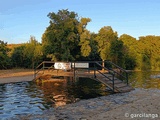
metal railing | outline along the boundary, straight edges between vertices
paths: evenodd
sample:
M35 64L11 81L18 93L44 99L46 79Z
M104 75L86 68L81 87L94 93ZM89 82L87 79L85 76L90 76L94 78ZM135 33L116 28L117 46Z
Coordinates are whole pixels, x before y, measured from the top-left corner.
M115 73L111 72L109 69L104 66L103 66L97 62L94 62L94 67L95 65L94 70L94 76L96 79L96 71L100 74L106 78L110 81L112 82L112 88L111 88L114 93L115 90L115 86L114 88L115 84L114 85L115 81ZM112 75L112 79L108 76L103 73L98 69L96 68L98 68L101 67L101 69L108 71L108 74ZM98 65L100 67L95 67Z
M117 77L124 82L126 82L128 86L129 82L128 81L128 72L126 70L119 66L115 64L110 61L108 61L104 62L108 64L112 67L107 69L111 69L109 70L112 71L116 76Z
M89 65L89 67L87 68L83 68L86 69L89 71L94 71L94 76L93 76L96 80L96 71L100 74L106 78L110 81L112 81L112 89L114 92L115 86L114 88L115 82L115 77L120 77L119 80L120 80L127 83L128 86L128 72L124 69L115 64L110 61L105 61L105 63L103 67L102 65L102 61L78 61L74 62L70 62L72 67L71 67L74 73L74 77L76 74L76 72L74 72L80 68L76 68L75 65L77 63L88 63ZM37 74L41 72L43 72L40 74L44 74L45 69L49 69L48 70L53 68L54 70L54 64L57 62L49 61L44 61L38 65L35 69L34 71L35 71L34 77L36 78ZM112 78L111 78L106 75L101 71L102 69L108 71L108 74L112 75ZM63 63L65 63L64 61ZM81 69L83 69L82 67Z
M37 74L42 71L42 74L44 74L44 70L47 69L51 68L54 64L56 62L48 61L45 61L41 62L36 68L35 66L34 73L34 78L36 78ZM48 64L50 65L45 65Z

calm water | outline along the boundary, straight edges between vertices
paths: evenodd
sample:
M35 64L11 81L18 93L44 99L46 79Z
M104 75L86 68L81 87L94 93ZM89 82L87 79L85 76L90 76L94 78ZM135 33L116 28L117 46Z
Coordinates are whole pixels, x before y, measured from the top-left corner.
M18 83L2 84L0 86L0 118L7 119L5 118L15 117L16 115L37 114L41 114L44 110L48 109L67 104L76 102L82 99L87 99L105 95L110 94L109 92L105 92L105 86L101 84L100 83L90 79L79 78L78 80L74 81L69 78L65 78L67 79L58 79L54 81L56 82L45 82L41 83L25 82Z
M44 110L49 109L54 109L54 107L76 102L82 99L86 99L93 98L110 94L109 92L105 92L106 88L105 86L93 80L84 78L83 79L81 78L75 81L72 80L72 78L67 78L63 79L58 79L53 82L45 82L41 83L25 82L18 83L2 84L0 86L0 119L4 119L12 117L15 117L16 115L37 114L41 114ZM160 72L132 72L134 73L130 73L129 78L131 85L136 88L138 87L143 88L156 88L160 89Z
M134 72L129 74L129 80L131 85L135 88L144 88L146 89L151 88L155 88L160 89L160 72L155 72L145 71L143 72Z

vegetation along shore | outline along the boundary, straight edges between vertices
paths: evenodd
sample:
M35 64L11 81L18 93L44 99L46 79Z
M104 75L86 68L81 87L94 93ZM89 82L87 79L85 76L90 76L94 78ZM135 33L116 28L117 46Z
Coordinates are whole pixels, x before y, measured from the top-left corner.
M49 13L48 16L50 20L49 25L43 33L41 42L38 42L34 36L31 36L29 41L27 43L15 44L9 44L4 40L0 40L0 69L17 68L33 68L40 63L45 60L60 61L72 61L97 60L95 61L104 60L109 60L123 68L129 70L160 70L160 59L159 55L160 51L160 36L149 35L147 36L141 36L137 39L127 34L123 34L118 37L118 33L113 30L111 26L105 26L100 29L98 33L94 33L87 30L87 24L91 23L91 18L79 17L78 14L73 11L65 10L64 9L57 12L57 13L53 12Z

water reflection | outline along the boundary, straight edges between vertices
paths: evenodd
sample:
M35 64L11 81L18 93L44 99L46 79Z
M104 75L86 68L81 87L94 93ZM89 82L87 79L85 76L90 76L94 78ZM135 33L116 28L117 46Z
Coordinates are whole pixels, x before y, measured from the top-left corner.
M56 79L49 81L35 83L33 82L23 82L19 83L1 84L0 87L0 118L6 119L17 115L34 114L41 114L44 110L64 105L71 103L73 103L82 99L86 99L93 98L99 96L110 94L111 93L104 92L104 91L106 87L98 82L97 82L93 80L84 78L80 78L75 81L71 78L66 78L62 79Z
M38 82L37 83L38 89L42 90L43 91L44 99L47 105L49 105L55 107L67 104L67 103L72 102L69 98L68 100L68 94L66 90L67 88L67 80L65 79L53 79L53 80Z
M4 118L4 119L16 116L16 115L33 114L39 114L43 113L44 110L64 105L71 103L73 103L82 99L88 99L106 95L111 94L108 92L104 92L107 88L102 84L96 81L86 78L81 78L74 80L71 78L54 78L53 80L34 83L35 82L23 82L19 83L1 84L0 87L0 118ZM160 78L158 77L152 77L155 76L160 75L160 72L131 72L129 76L129 80L131 84L133 87L148 88L156 88L160 89Z
M156 76L160 75L160 72L143 71L142 72L138 71L140 72L131 72L129 76L129 79L132 86L136 88L144 88L146 89L151 88L155 88L160 89L160 78L158 77L153 77L151 76Z
M55 79L47 81L39 82L38 81L37 85L41 91L42 89L44 97L47 104L53 107L56 107L79 101L81 99L86 99L93 98L99 96L110 94L111 93L104 92L104 91L106 87L98 82L95 81L90 79L84 78L82 78L76 79L76 81L71 78L67 78L63 79Z

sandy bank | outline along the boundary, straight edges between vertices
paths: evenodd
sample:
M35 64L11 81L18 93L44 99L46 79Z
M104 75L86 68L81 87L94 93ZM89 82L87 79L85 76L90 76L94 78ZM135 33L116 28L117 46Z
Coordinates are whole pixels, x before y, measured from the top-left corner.
M22 119L29 120L37 119L46 120L160 120L160 90L155 89L157 90L149 89L148 90L142 89L135 89L135 90L128 93L123 93L106 96L101 97L93 99L85 100L72 104L67 105L62 107L59 107L53 110L44 111L44 113L40 115L34 115L18 116L18 120Z
M18 76L14 77L16 76L12 77L0 78L0 84L8 83L21 82L28 81L32 81L34 77L33 75L28 75L26 76Z
M17 82L29 81L33 80L34 76L34 71L30 69L12 69L14 70L10 69L12 70L0 70L0 84L6 83Z

